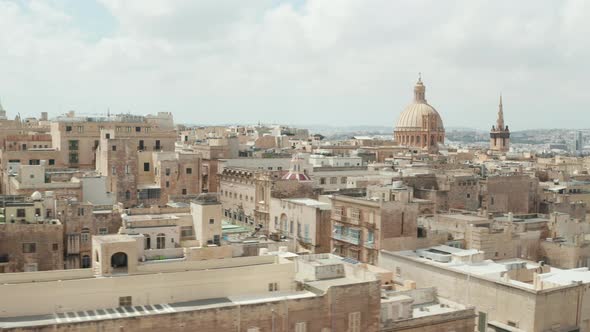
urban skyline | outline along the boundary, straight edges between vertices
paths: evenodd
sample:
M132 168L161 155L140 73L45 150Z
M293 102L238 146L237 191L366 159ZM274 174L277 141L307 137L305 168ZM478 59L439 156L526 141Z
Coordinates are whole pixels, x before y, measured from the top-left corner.
M149 2L86 1L57 0L53 1L0 1L0 28L4 31L0 44L5 51L0 57L0 70L9 78L0 82L0 97L9 111L29 116L44 110L56 115L72 110L82 113L129 112L140 114L172 111L180 122L205 124L269 122L303 125L310 123L341 126L352 124L373 125L392 124L408 102L407 94L418 73L422 72L436 106L450 126L483 129L494 120L498 94L504 94L506 116L515 130L541 128L583 128L589 125L574 119L590 102L581 84L588 75L584 60L589 51L582 37L590 28L583 18L589 9L584 1L547 1L543 7L534 1L518 2L505 11L501 2L376 1L372 2L264 1L246 5L239 1L222 1L211 3L153 1Z

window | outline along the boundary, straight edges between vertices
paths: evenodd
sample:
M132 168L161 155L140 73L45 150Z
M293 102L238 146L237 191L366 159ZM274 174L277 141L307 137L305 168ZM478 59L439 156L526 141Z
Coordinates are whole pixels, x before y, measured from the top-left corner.
M331 177L330 180L330 184L337 184L337 177Z
M104 235L108 234L108 229L106 227L102 227L100 228L99 229L99 235Z
M78 208L78 216L84 216L84 208Z
M274 282L273 283L269 283L268 286L268 290L271 292L278 291L278 283Z
M79 144L78 145L78 140L69 140L68 142L68 146L70 150L78 150Z
M155 143L155 149L158 150L161 148L160 144L160 140L156 140Z
M72 130L72 126L66 126L65 129L66 127L66 132L71 132Z
M170 185L169 181L166 181L165 184L166 188L169 188L170 186Z
M350 332L361 332L361 312L353 312L348 314L348 327Z
M135 131L137 132L141 132L141 127L135 127Z
M164 249L165 247L165 234L161 233L157 235L157 241L156 245L157 249Z
M17 209L17 218L26 218L26 210L24 209Z
M79 160L78 157L78 153L76 152L70 152L69 155L69 163L72 164L77 164Z
M188 189L184 188L182 190L182 195L187 195L187 190Z
M48 164L51 165L55 165L55 159L49 159Z
M22 252L25 253L36 253L36 243L23 243L22 248Z
M105 136L106 139L110 139L110 133L106 133Z
M59 249L59 244L57 243L53 243L52 246L52 250L54 251L58 251Z
M119 306L122 307L127 307L132 306L132 297L130 296L126 296L122 297L119 297Z
M81 232L81 242L85 243L89 241L90 237L90 232L89 228L85 227L84 227Z
M139 140L138 149L140 150L144 150L144 140Z
M82 257L81 268L90 268L91 266L91 259L89 255L85 255Z
M324 178L320 178L320 184L324 185L325 183L326 185L326 179Z
M112 145L112 151L116 151L117 150L117 146L116 145Z
M170 175L170 168L166 168L165 171L165 175L168 176Z
M346 177L342 177L341 180L341 184L346 184L347 178Z
M295 325L295 332L307 332L307 323L305 322L297 322Z
M192 168L186 168L186 174L192 174Z
M468 192L466 195L467 198L470 198L470 194Z
M37 217L41 216L41 210L40 208L36 208L35 211L35 216Z
M36 263L28 263L24 265L24 272L34 272L38 271L38 264Z
M147 172L150 170L150 164L149 162L145 162L143 166L144 171Z
M112 166L111 171L112 175L116 175L116 167L114 166Z
M130 200L131 198L131 193L128 189L125 193L125 198L126 200Z
M191 237L193 236L193 227L191 226L181 226L181 236L182 238Z
M209 224L214 224L215 222L216 221L212 218L213 219L209 219Z
M144 250L151 249L151 237L147 234L143 234L144 236Z

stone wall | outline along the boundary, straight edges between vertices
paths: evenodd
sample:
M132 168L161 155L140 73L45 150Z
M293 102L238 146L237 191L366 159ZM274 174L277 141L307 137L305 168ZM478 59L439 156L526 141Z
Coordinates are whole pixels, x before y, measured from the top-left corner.
M65 331L179 331L224 332L247 331L252 328L257 328L261 331L293 332L297 323L305 323L307 331L328 331L332 332L349 330L349 313L361 312L360 332L379 332L380 306L380 288L377 281L365 283L332 287L323 295L297 299L271 299L265 302L236 305L230 302L211 308L198 308L184 312L166 313L133 317L71 323L44 325L27 328L4 329L3 331L19 332L24 331L48 332Z
M4 268L3 272L24 272L26 264L36 264L37 271L44 271L60 269L64 269L63 254L63 226L51 224L0 224L0 256L7 255L8 260L8 264L3 267L0 263L0 269ZM23 243L35 243L35 252L29 253L23 252Z

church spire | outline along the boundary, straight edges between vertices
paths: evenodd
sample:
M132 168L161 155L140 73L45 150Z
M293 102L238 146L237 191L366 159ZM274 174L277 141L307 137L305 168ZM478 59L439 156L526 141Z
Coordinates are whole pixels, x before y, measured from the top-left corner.
M422 81L421 77L421 73L419 73L419 77L414 89L415 102L422 103L426 103L425 94L425 87Z
M499 108L498 113L497 126L497 130L505 130L504 123L503 111L502 94L500 94Z

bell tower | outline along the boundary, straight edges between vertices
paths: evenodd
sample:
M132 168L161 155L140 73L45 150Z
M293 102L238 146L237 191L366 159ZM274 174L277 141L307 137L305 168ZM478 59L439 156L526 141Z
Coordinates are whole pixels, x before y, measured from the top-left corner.
M509 150L510 136L510 132L507 125L505 127L504 121L503 108L502 95L500 95L499 107L497 117L496 125L491 127L490 136L490 149L493 151L502 152L506 152Z

